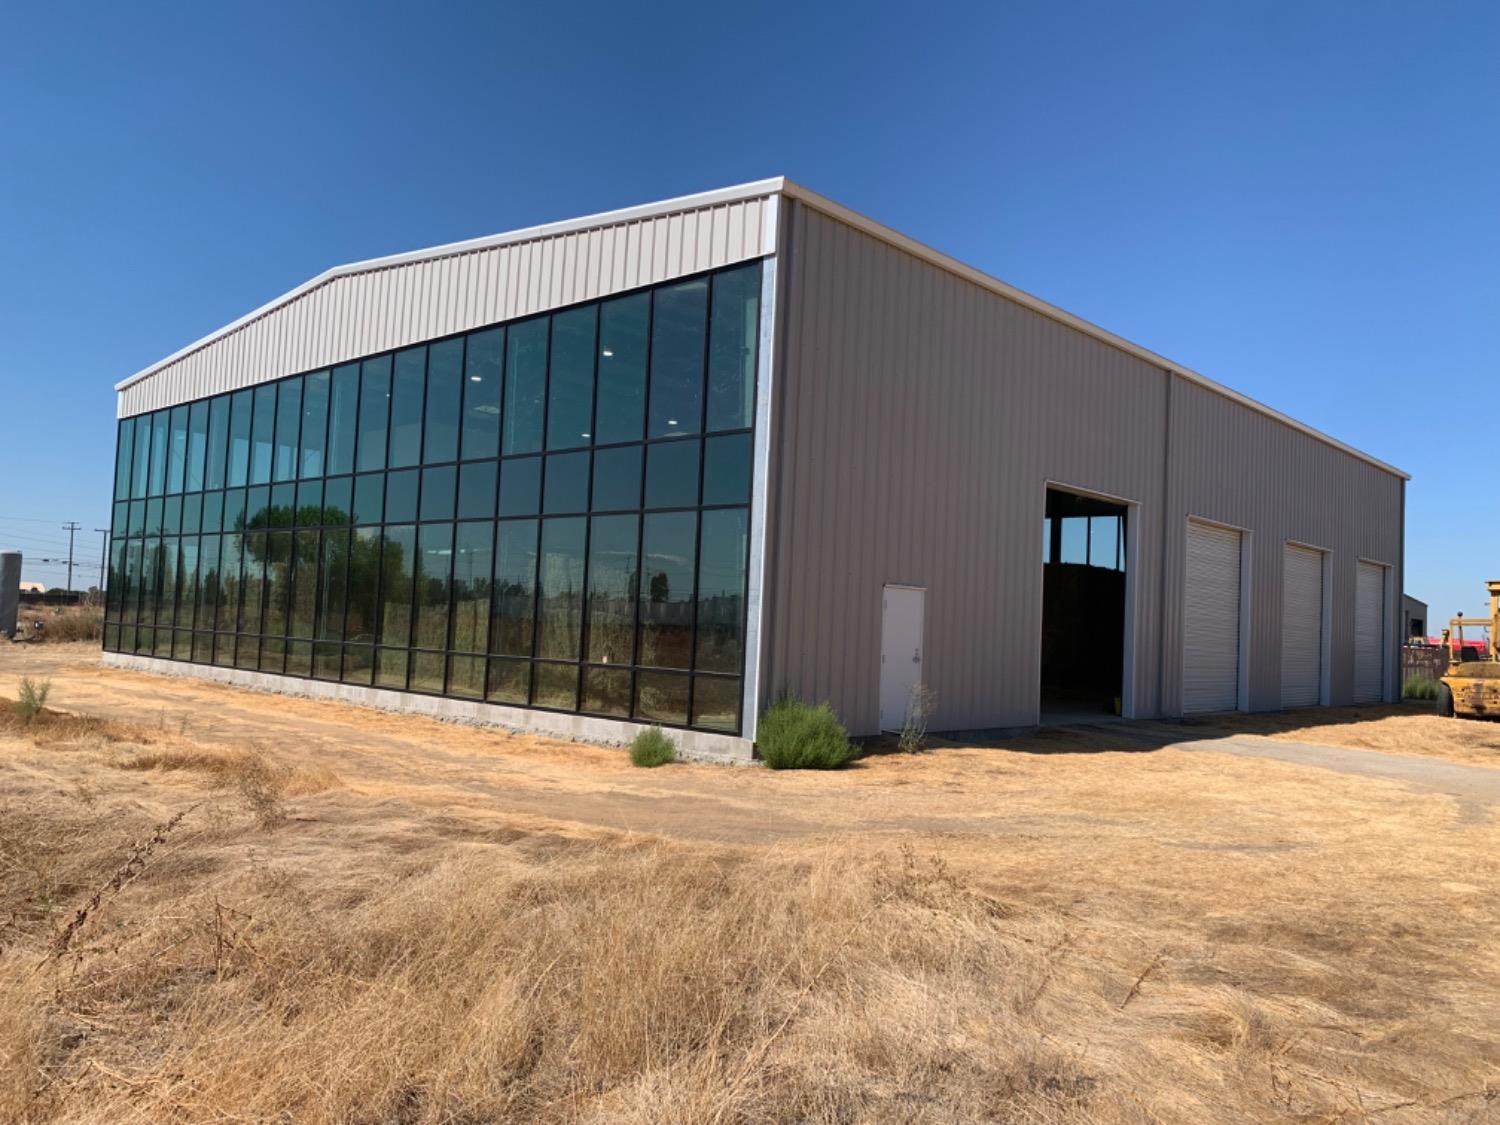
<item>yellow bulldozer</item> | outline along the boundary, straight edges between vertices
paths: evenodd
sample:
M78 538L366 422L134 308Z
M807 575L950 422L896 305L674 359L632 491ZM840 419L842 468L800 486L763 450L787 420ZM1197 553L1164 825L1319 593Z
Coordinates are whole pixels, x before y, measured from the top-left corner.
M1488 620L1459 616L1452 619L1442 635L1449 661L1447 673L1440 678L1437 699L1437 710L1440 715L1477 718L1500 717L1500 581L1489 581L1487 585L1490 601ZM1464 642L1465 625L1488 631L1482 648Z

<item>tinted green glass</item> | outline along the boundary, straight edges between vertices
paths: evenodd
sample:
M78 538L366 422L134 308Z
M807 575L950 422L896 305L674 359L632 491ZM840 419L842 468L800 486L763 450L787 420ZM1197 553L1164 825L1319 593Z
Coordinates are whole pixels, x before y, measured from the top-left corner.
M199 557L199 576L198 595L195 618L195 627L201 629L212 629L215 625L221 566L221 538L218 534L205 535L200 538Z
M724 504L742 504L749 503L752 447L751 434L743 433L710 438L705 442L702 503L706 506Z
M578 659L582 610L585 534L587 521L580 517L543 520L538 579L538 602L539 610L537 656L564 659Z
M463 338L456 338L433 344L429 347L423 461L429 464L457 460L463 373Z
M756 352L759 324L759 300L761 284L761 265L757 262L715 274L712 281L712 307L710 328L707 413L709 431L748 428L753 419Z
M350 548L345 640L367 644L375 640L379 609L379 584L382 546L381 533L379 527L359 527L353 532Z
M353 504L353 478L348 476L327 479L324 486L322 522L328 525L340 525L347 524L352 520Z
M449 648L454 651L484 653L487 648L487 635L490 611L490 591L494 557L493 546L495 527L492 521L458 523L454 542L452 626Z
M170 494L183 491L185 477L188 439L188 405L174 407L170 413L169 428L166 492Z
M622 717L629 717L631 702L631 672L628 668L610 669L586 667L583 674L584 678L583 698L580 709L591 713Z
M688 669L692 653L692 612L697 514L691 511L646 515L643 531L638 650L638 665Z
M175 536L162 539L158 548L158 590L156 610L156 623L170 626L174 615L176 588L178 544Z
M106 619L110 621L119 621L127 587L125 568L127 541L120 538L111 539L109 551L109 570L107 590Z
M534 452L541 448L547 362L548 318L540 318L510 327L507 336L502 425L502 452L506 454Z
M402 523L416 521L420 470L413 469L387 474L386 521Z
M295 523L295 509L296 485L290 481L272 486L267 521L267 526L273 528L289 528Z
M698 503L700 440L693 439L653 444L647 447L647 463L645 496L647 508L688 507Z
M501 462L500 479L499 514L505 516L533 515L538 513L540 504L541 472L541 458L529 457L512 460L508 459Z
M158 496L164 493L165 488L169 430L169 411L163 410L155 413L151 416L151 432L150 475L148 483L148 496Z
M491 458L499 454L499 431L504 340L504 329L498 328L470 334L467 338L465 357L464 401L461 444L461 454L464 459Z
M274 449L273 440L276 418L277 384L266 384L255 388L253 402L253 420L251 433L250 484L268 483L271 479Z
M406 646L410 636L412 588L415 563L416 529L411 526L385 528L382 546L382 609L377 638L382 644ZM404 684L405 664L403 660L399 673Z
M378 649L375 673L375 684L382 686L404 689L406 685L409 660L408 653L403 649Z
M699 432L701 426L708 285L702 278L659 289L655 292L652 325L649 422L649 436L658 437Z
M532 706L572 711L577 709L579 668L576 664L558 664L538 662L535 666L535 679Z
M743 656L744 598L748 552L748 509L736 508L703 512L698 575L697 647L695 668L700 671L739 673Z
M192 627L198 594L199 539L195 536L184 536L180 542L179 553L179 589L174 624L180 627Z
M232 632L235 628L239 604L242 535L237 534L224 534L220 540L216 629L222 632Z
M377 524L381 522L383 509L385 473L370 473L357 476L355 480L353 499L353 522L357 524Z
M324 371L308 375L305 380L300 436L299 476L304 477L321 477L325 468L325 454L328 425L330 382L330 372Z
M317 638L328 640L340 640L343 635L347 588L346 584L350 534L347 529L327 530L323 534L317 612Z
M351 472L354 467L354 451L357 428L357 406L359 394L359 364L351 363L336 368L332 371L328 429L326 444L326 474L337 475Z
M323 523L323 497L324 481L320 479L299 482L297 488L296 511L296 523L300 526L314 526Z
M129 507L129 517L127 525L127 535L134 537L144 533L146 501L142 500L131 501Z
M182 496L169 496L164 500L162 522L162 530L164 534L178 534L181 530L181 516Z
M264 485L245 490L246 504L243 525L245 529L264 529L267 525L270 494L270 489Z
M118 425L114 499L119 500L128 499L130 492L130 461L133 450L135 418L128 418L120 421Z
M363 361L361 371L357 471L379 470L385 467L392 362L390 355Z
M594 517L589 539L586 659L594 663L629 665L632 661L635 627L637 558L639 521L636 515Z
M342 646L336 643L314 643L313 648L313 676L320 679L335 680L339 679Z
M208 492L203 495L203 508L201 520L201 529L205 532L216 533L223 529L224 492Z
M641 473L642 447L635 445L598 450L594 455L591 509L595 511L638 509L641 503Z
M140 596L141 575L143 564L143 540L133 540L127 546L125 562L125 581L121 599L121 620L132 624L136 622Z
M230 396L230 414L228 436L228 455L227 484L232 487L243 487L249 480L251 445L251 427L254 399L252 390L242 390Z
M113 505L112 533L115 538L123 537L129 534L128 527L128 520L130 505L128 501L121 501Z
M411 656L409 690L428 693L441 693L444 689L444 676L446 657L440 652L413 652Z
M261 630L264 592L264 578L267 550L267 538L264 532L247 533L243 538L243 543L240 610L236 628L239 633L259 634Z
M422 469L420 520L453 520L454 513L457 473L454 465Z
M456 656L449 657L449 670L447 688L447 694L460 697L477 699L482 697L484 690L485 659L478 656Z
M205 461L207 453L210 403L206 400L201 400L190 405L184 487L189 492L198 491L204 488Z
M302 379L300 377L281 381L278 392L272 476L275 481L285 481L295 479L298 469L299 434L302 411Z
M552 331L547 418L547 449L565 449L588 445L591 439L597 319L597 305L587 305L557 313L552 318Z
M266 538L266 590L263 632L268 636L283 636L287 633L291 591L293 533L285 530L271 532Z
M498 531L490 639L490 651L498 654L526 656L532 652L537 554L538 520L501 520Z
M689 676L682 674L642 671L637 674L636 702L635 711L637 718L666 723L686 724L688 715Z
M442 650L447 640L454 528L452 524L428 524L418 528L417 572L414 583L413 608L415 619L413 638L414 647Z
M392 468L415 466L421 459L422 415L426 373L427 351L425 345L399 352L395 357L391 402L389 464Z
M210 400L207 449L205 465L204 484L205 489L214 490L224 488L226 481L226 474L230 409L230 400L228 396L221 396Z
M492 702L525 705L529 698L530 676L530 661L509 659L491 659L489 663L489 679L486 698Z
M144 532L147 536L160 535L162 528L163 502L161 497L157 497L146 502L145 528Z
M696 676L694 680L691 725L698 727L728 731L739 730L739 713L742 687L739 678L727 678Z
M285 665L286 674L304 677L310 677L312 673L312 647L310 643L293 641L288 643L286 648Z
M284 668L286 642L281 637L263 637L261 643L260 660L259 667L261 671L267 671L280 674Z
M373 670L375 649L371 646L345 644L344 649L344 661L342 673L343 682L364 685L370 685Z
M495 514L498 465L493 461L463 463L459 471L458 517L462 519L471 518L493 518Z
M134 447L132 455L132 462L130 495L132 499L141 499L146 496L149 478L149 462L151 439L151 423L149 414L137 417L134 433Z
M543 511L549 514L587 511L588 505L590 456L587 451L573 453L549 455L546 459L544 474L544 498Z
M597 379L597 403L594 439L597 444L640 440L643 435L646 398L646 364L650 294L638 293L604 302L601 306Z
M202 509L204 498L203 494L189 494L183 498L182 521L182 531L186 534L195 534L201 529L202 521Z

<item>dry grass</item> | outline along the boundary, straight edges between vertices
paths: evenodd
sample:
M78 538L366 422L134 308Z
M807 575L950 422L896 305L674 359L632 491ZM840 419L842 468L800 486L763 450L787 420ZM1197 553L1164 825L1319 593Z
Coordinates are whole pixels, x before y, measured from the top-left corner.
M102 642L104 615L102 608L86 606L62 607L22 607L18 614L18 635L33 643L37 636L33 627L35 622L42 622L43 628L40 638L42 643L61 643L90 642L96 645Z

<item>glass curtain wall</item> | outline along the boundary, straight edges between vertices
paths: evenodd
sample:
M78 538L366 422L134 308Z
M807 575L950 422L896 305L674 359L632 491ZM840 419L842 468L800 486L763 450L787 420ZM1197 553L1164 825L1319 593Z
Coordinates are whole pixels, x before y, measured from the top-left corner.
M107 650L431 694L733 732L739 731L761 267L758 261L122 420L119 426L105 639Z

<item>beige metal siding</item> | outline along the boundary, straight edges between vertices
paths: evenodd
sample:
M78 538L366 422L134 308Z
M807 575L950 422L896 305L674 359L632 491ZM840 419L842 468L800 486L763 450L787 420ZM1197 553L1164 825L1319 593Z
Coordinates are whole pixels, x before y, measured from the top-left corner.
M768 540L763 699L784 691L833 703L856 733L878 727L881 590L889 582L927 587L925 676L936 697L935 730L1024 725L1038 718L1044 492L1049 481L1130 501L1135 595L1133 709L1139 716L1182 712L1183 573L1188 516L1250 529L1255 543L1319 542L1332 550L1331 702L1349 702L1353 686L1354 567L1359 557L1400 561L1401 478L1212 389L1174 374L799 202L793 202L779 253L787 303L780 321ZM1252 709L1275 709L1281 698L1281 550L1248 551L1247 702Z
M400 346L684 276L760 256L768 251L766 235L775 210L772 195L383 266L325 281L170 362L119 392L119 414L123 417L329 365Z
M1239 706L1242 555L1242 532L1189 520L1187 525L1184 587L1183 710L1186 714L1235 710Z

